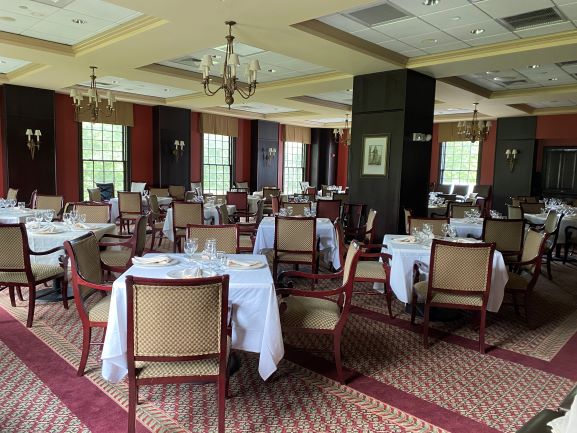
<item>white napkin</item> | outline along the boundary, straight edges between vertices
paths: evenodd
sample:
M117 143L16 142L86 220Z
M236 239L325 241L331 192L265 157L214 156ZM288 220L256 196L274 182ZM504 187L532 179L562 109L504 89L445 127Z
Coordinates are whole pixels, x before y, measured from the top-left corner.
M552 433L573 433L577 431L577 397L573 402L569 411L563 416L555 419L551 421L547 424L551 429Z
M55 233L56 231L56 230L55 226L51 225L46 225L48 226L41 227L36 229L35 232L38 233Z
M257 261L253 261L249 260L245 261L241 261L232 259L228 259L227 262L227 266L238 267L253 267L258 265L262 262Z
M160 256L148 257L133 257L131 261L135 264L154 264L169 263L172 259L169 257L165 255L158 255Z
M74 228L81 229L88 229L89 227L89 226L83 223L75 223L74 226Z
M413 236L408 236L406 237L394 239L394 242L405 243L414 243L416 242L416 238Z
M182 270L181 273L181 277L184 278L201 278L202 276L202 272L201 268L197 267L193 267L195 268L187 268Z

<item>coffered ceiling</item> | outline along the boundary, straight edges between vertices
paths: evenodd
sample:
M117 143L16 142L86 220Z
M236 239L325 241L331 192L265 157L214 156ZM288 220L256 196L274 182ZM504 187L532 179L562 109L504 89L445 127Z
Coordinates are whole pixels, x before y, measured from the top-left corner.
M271 119L285 123L329 127L342 125L352 103L354 75L405 68L414 69L437 79L435 114L436 122L470 118L473 102L479 102L480 117L496 117L577 112L577 0L440 0L428 6L421 0L336 0L326 1L216 0L205 2L177 0L0 0L0 82L53 89L63 93L88 85L91 65L97 65L98 86L114 91L119 99L148 104L163 104L242 117ZM232 19L238 23L233 29L236 50L243 65L256 58L261 64L256 95L246 101L239 97L230 110L224 106L224 95L206 96L202 90L199 58L209 53L215 62L212 81L216 81L228 29L223 22Z

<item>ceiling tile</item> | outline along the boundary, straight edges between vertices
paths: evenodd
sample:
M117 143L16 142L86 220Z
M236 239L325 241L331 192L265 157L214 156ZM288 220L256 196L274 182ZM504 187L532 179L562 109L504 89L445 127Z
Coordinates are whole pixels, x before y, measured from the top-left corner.
M367 29L352 33L353 35L373 43L378 43L386 41L392 38L384 34L375 30L367 28Z
M472 39L465 41L472 46L478 46L491 44L510 41L519 39L520 38L513 33L510 32L487 37Z
M29 0L21 0L19 1L3 1L0 5L0 10L7 12L16 13L16 14L29 16L36 19L42 19L56 12L61 9L56 7L43 4Z
M463 42L458 41L453 43L441 44L435 45L421 48L429 54L434 54L451 51L460 49L469 48L470 46Z
M349 32L359 31L367 28L366 26L358 22L340 14L336 14L320 18L318 19L326 24L327 24L344 31Z
M401 52L406 51L413 50L417 47L414 47L405 43L396 40L392 40L390 41L384 42L377 45L383 46L383 47L396 52Z
M577 3L572 3L574 4L563 5L565 6L560 6L559 8L568 19L573 20L577 20Z
M522 38L524 38L543 35L562 32L570 30L575 30L575 25L570 22L563 22L559 23L522 30L516 31L515 33Z
M405 50L399 51L399 53L409 58L416 57L428 54L427 52L419 49L408 49L410 50Z
M459 42L458 40L451 36L441 31L437 31L433 32L420 35L401 38L398 38L400 41L420 49L432 46Z
M30 62L18 59L11 58L5 57L0 57L0 73L5 74L16 70L26 65L30 64Z
M423 4L423 0L389 0L389 2L402 9L416 16L424 15L455 8L469 4L467 0L444 0L435 5L427 6Z
M388 36L398 39L411 36L434 32L438 30L437 28L426 23L418 18L413 18L406 19L404 20L372 27L374 29Z
M469 25L486 21L489 19L488 15L470 3L469 5L432 14L424 15L419 18L441 29L444 29Z
M97 86L99 93L109 90L113 91L130 93L148 96L167 98L172 97L187 95L198 93L189 89L178 88L159 84L145 82L125 79L120 77L112 76L103 76L97 78ZM90 86L90 80L78 84L85 87Z
M0 9L0 31L20 34L19 33L31 27L40 21L39 19L34 17L29 16L6 11Z
M488 0L483 0L485 1L476 2L475 5L494 18L499 18L511 16L555 6L551 0L524 0L520 1Z
M557 5L564 5L577 3L577 1L575 0L551 0Z
M103 1L85 0L75 0L65 7L65 10L90 16L110 20L116 22L122 22L136 17L140 15L140 13L132 10Z
M445 29L445 31L460 40L474 40L505 33L509 33L508 29L492 20L478 23L472 25L468 25ZM484 31L477 35L470 33L476 29L483 29Z
M279 106L261 103L254 101L254 102L235 104L231 105L231 109L250 112L262 114L271 114L292 112L299 111L298 109L294 109L286 107ZM228 108L227 104L220 106Z

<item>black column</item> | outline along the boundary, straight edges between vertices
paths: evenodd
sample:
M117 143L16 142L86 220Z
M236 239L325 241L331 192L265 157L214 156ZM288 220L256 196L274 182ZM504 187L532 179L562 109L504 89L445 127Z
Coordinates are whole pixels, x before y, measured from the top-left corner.
M253 120L251 123L251 184L250 182L251 191L262 190L262 186L276 186L278 181L279 123L260 120ZM267 159L265 156L268 152L268 148L276 150L275 155Z
M354 77L354 90L351 146L349 154L349 181L351 202L366 203L369 207L377 210L377 223L376 227L377 239L381 239L384 233L404 232L403 206L410 207L415 215L426 215L427 209L431 145L430 141L413 141L413 134L432 134L434 109L435 79L411 70L398 70ZM388 171L386 176L362 175L364 143L374 137L388 136L388 155L382 155Z
M317 186L319 190L321 185L335 185L337 164L336 158L337 144L334 139L333 130L325 128L311 128L311 174L310 185Z

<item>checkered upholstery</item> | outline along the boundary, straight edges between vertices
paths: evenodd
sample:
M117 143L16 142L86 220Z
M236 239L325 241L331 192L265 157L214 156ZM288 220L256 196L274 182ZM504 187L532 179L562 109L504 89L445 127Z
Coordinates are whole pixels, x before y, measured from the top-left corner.
M281 323L283 328L294 328L317 329L331 330L335 328L341 316L340 308L335 302L325 299L296 296L290 296L285 299L287 309L281 314Z
M449 218L433 218L429 219L423 218L424 219L411 217L409 219L409 232L412 232L413 228L417 228L418 230L422 230L422 226L425 224L429 224L432 228L433 234L438 236L442 236L442 228L443 224L449 223Z
M523 219L523 212L520 206L511 205L507 205L508 214L508 218L511 219Z
M263 187L263 198L265 202L270 203L271 199L271 196L276 196L280 195L280 191L279 188L273 187Z
M520 205L524 214L539 214L544 207L544 203L521 203Z
M556 231L559 219L559 217L556 211L554 210L550 210L547 216L546 220L544 224L544 229L547 234L551 234Z
M52 196L36 195L36 202L35 209L49 209L54 210L55 214L58 214L61 210L63 206L63 196Z
M34 281L40 281L63 276L63 270L59 265L55 265L31 264ZM4 272L0 271L0 283L28 284L28 280L25 272Z
M505 289L514 290L526 290L528 287L531 280L525 278L521 275L511 272L509 272L508 280Z
M483 296L481 295L443 293L437 292L432 294L431 302L434 303L453 304L469 306L476 306L481 307L483 302ZM417 294L419 302L425 302L427 296L428 286L428 281L422 281L414 284L414 289Z
M195 376L211 376L219 374L219 358L210 358L192 361L180 362L161 362L135 361L137 379L164 377Z
M405 226L405 230L408 235L410 232L409 223L409 219L411 216L411 211L408 209L404 208Z
M492 242L496 244L496 249L502 252L521 252L524 233L524 224L523 220L488 219L486 219L484 223L483 241L490 243Z
M198 238L198 245L202 247L205 243L207 239L216 239L216 247L218 251L223 251L229 254L233 254L237 252L238 238L238 229L236 225L231 224L224 226L198 225L189 225L187 229L188 230L187 237L190 238Z
M117 250L106 249L100 253L100 258L106 266L115 267L124 267L130 265L130 261L132 254L131 250L127 249Z
M239 237L239 247L242 248L253 248L253 246L252 239L247 235L242 235L242 233Z
M149 190L149 194L151 195L155 195L158 197L168 197L170 196L168 188L150 188Z
M351 267L353 262L354 257L359 248L359 246L354 240L349 246L347 251L345 263L343 269L343 286L347 283L350 276Z
M74 206L78 214L82 214L86 215L86 223L108 223L110 219L109 210L109 204L95 205L86 205L78 204Z
M73 250L76 267L75 270L81 278L92 283L98 284L102 284L102 268L100 258L100 253L97 240L93 233L91 235L77 240L71 241L70 244ZM85 299L94 292L94 289L80 285L79 289L82 299Z
M136 192L118 192L119 210L121 217L134 218L135 214L137 216L142 213L142 201L141 194Z
M161 212L160 209L158 202L158 197L153 194L148 196L149 207L151 212L152 212L154 218L158 218Z
M385 271L383 267L383 263L376 261L372 261L362 260L357 263L357 266L355 274L355 278L369 279L374 280L386 280L386 275Z
M102 201L102 197L101 192L99 188L89 188L88 190L89 200L93 202L98 202Z
M480 206L474 206L476 205L471 206L467 205L452 204L451 207L451 217L454 218L464 218L466 217L465 213L470 210L475 210L480 211Z
M134 356L193 356L220 353L220 347L222 288L222 284L211 284L196 286L172 286L140 285L134 284Z
M546 235L545 233L540 233L533 230L529 230L526 235L522 253L521 262L526 262L531 261L538 257L541 253L541 251L543 240ZM534 271L535 265L524 266L524 270L525 270L531 273Z
M283 207L285 208L292 207L293 211L292 216L304 216L305 214L305 209L309 209L310 211L311 206L310 202L304 203L295 203L289 202L291 203L283 203Z
M204 221L203 205L202 203L182 202L173 202L173 227L178 228L186 228L190 224L202 225Z
M184 186L178 185L170 185L168 189L170 196L177 200L184 200L185 193L186 191Z
M17 200L18 189L9 188L6 197L7 200Z
M278 252L277 257L278 261L298 261L303 262L310 261L311 259L311 253L288 253Z
M299 251L312 253L316 245L316 240L313 236L313 231L316 227L316 219L286 218L279 218L277 221L277 228L275 232L276 242L276 246L278 250L282 250Z
M108 322L108 315L110 304L111 296L106 296L101 299L88 310L88 317L91 322Z

